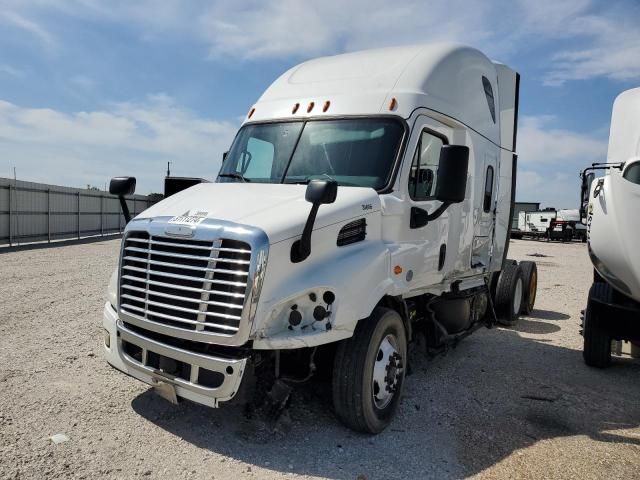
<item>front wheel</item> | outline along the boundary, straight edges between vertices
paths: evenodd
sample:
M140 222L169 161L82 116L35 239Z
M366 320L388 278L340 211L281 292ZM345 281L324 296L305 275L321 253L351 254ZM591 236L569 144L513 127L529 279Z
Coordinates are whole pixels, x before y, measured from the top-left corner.
M335 357L333 380L333 399L336 415L348 427L356 431L375 434L384 430L390 423L397 409L404 380L407 361L407 339L403 322L398 313L390 309L377 307L370 317L359 322L352 338L345 340L339 344Z

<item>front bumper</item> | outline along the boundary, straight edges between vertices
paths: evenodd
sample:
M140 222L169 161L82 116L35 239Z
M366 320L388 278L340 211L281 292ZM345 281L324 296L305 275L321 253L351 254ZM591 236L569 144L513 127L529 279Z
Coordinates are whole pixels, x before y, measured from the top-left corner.
M188 351L147 338L128 328L118 318L117 312L108 302L104 309L103 324L105 332L105 356L108 363L117 369L151 386L156 386L162 383L173 385L177 396L211 407L218 407L220 402L231 400L239 390L247 364L248 358L233 359L216 357ZM161 365L180 365L182 372L187 372L187 377L166 372ZM202 383L211 385L211 381L203 382L203 373L206 373L208 378L220 379L215 386L206 386Z

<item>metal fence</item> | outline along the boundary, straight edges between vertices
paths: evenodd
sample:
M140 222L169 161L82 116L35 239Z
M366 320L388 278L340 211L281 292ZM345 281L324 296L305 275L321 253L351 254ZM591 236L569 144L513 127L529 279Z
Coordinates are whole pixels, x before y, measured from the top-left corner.
M11 246L19 244L74 239L121 233L125 225L121 212L118 198L104 191L79 189L0 178L0 245L7 245ZM133 216L140 213L157 201L157 199L139 195L135 195L126 199Z

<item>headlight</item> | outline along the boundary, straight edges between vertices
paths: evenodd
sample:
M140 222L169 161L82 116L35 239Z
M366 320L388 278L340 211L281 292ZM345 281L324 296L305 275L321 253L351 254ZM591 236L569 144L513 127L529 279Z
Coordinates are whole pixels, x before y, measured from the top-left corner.
M117 300L118 278L118 269L116 268L112 274L109 283L107 293L107 300L116 311L117 309Z

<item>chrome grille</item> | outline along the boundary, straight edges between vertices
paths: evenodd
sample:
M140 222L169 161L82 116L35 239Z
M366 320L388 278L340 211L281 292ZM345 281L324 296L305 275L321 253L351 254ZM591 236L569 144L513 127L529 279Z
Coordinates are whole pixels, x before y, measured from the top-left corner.
M120 310L127 315L181 329L225 335L233 335L239 330L247 288L251 258L251 248L249 244L236 240L224 239L205 241L158 236L153 236L146 232L131 231L125 238L122 252L120 283Z

